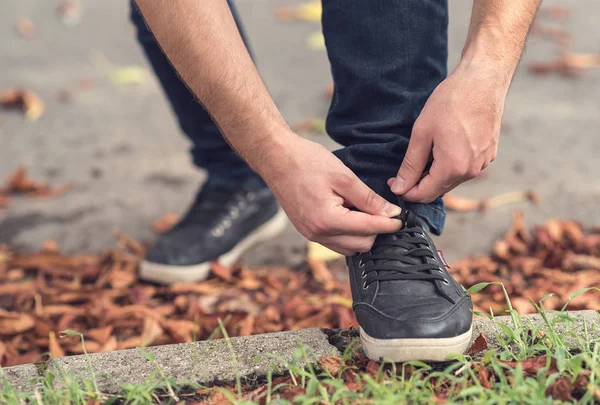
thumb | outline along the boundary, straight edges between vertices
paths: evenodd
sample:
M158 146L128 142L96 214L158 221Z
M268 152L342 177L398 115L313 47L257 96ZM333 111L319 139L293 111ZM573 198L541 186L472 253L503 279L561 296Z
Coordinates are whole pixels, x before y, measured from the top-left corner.
M344 189L338 193L349 203L361 211L368 214L392 217L400 215L401 211L400 207L391 203L376 193L360 180L356 175L352 174L352 180L348 183L346 183Z
M417 184L422 175L431 154L432 148L432 140L424 133L419 131L415 128L413 128L407 151L403 160L401 166L395 179L389 182L392 192L398 195L402 194L409 190Z

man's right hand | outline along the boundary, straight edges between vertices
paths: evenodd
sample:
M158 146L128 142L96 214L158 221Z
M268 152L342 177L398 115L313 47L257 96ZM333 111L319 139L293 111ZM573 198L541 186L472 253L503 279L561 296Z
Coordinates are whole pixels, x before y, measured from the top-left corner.
M400 220L391 218L400 214L400 207L393 205L373 191L336 157L321 145L294 135L288 138L286 143L267 155L257 169L266 181L297 230L308 239L323 245L346 256L351 256L359 252L368 252L372 246L377 234L394 232L401 228L402 224ZM350 210L353 206L358 210Z

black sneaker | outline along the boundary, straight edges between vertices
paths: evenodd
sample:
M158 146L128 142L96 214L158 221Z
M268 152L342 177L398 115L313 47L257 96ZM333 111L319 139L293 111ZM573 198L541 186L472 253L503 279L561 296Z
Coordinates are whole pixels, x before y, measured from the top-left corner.
M360 335L363 348L368 357L377 361L384 359L399 362L414 360L429 361L444 361L450 353L464 353L470 340L472 328L472 304L470 296L449 274L445 263L428 234L426 223L411 212L407 212L401 200L404 228L395 233L379 235L370 252L347 258L353 301L353 308L360 326Z
M283 231L287 225L287 217L268 188L254 190L243 187L235 192L212 188L208 189L203 188L183 219L169 231L161 235L140 266L140 277L145 280L168 284L179 282L196 282L206 279L209 273L211 262L217 261L226 266L232 265L250 247L256 243L273 238Z

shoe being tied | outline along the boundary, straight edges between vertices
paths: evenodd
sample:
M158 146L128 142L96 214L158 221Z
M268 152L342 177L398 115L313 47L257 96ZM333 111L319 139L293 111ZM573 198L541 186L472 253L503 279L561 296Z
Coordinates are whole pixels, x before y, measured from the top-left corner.
M167 232L161 235L140 266L140 277L145 280L166 284L181 282L196 282L208 278L211 262L217 261L226 266L234 264L243 253L254 244L273 238L282 232L287 225L287 217L268 188L257 190L244 187L234 192L214 188L202 189L182 220Z
M472 302L470 296L461 285L456 282L448 272L448 268L427 232L428 228L424 221L411 212L407 212L401 200L403 228L396 233L379 235L370 252L346 258L349 268L354 310L360 326L360 336L363 348L368 357L377 361L384 359L399 362L414 360L429 361L443 361L452 353L464 353L470 340L472 331Z

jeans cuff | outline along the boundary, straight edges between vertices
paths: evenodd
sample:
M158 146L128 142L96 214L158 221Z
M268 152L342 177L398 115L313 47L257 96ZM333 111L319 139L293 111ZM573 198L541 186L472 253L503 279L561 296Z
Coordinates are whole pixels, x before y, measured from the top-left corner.
M440 236L444 227L446 215L444 208L442 199L439 198L429 204L405 202L407 209L414 213L426 222L430 229L431 233Z

